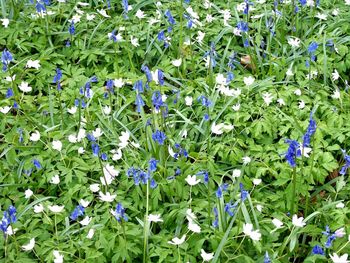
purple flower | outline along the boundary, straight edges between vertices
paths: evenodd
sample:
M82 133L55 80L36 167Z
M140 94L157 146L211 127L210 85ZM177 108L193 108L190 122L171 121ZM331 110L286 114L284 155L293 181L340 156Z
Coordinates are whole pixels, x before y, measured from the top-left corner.
M288 139L284 141L289 144L289 147L285 156L285 157L287 161L291 167L295 167L296 165L296 163L295 158L297 157L297 153L299 148L299 143L297 141Z
M342 152L344 156L345 163L342 167L339 173L342 175L345 175L347 171L347 170L350 166L350 156L346 154L346 151L344 150L342 150Z
M116 206L116 208L114 212L114 216L118 222L121 222L123 218L124 221L128 221L128 218L126 214L125 213L125 208L121 205L123 204L119 203Z
M73 211L70 216L71 220L75 220L73 221L78 220L76 219L80 216L83 216L84 214L85 209L82 205L78 205Z
M164 132L157 130L155 130L157 131L152 134L152 139L160 145L163 145L164 144L164 140L167 138Z
M317 246L314 246L311 253L313 254L311 255L325 255L324 251L323 251L322 247L318 246L320 245L315 245Z

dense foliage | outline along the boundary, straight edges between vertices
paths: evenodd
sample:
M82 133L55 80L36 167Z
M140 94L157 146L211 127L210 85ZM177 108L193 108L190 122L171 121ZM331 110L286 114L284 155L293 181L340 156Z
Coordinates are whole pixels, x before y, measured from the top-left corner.
M350 0L345 0L215 1L183 0L171 1L91 0L84 2L69 0L1 0L0 46L2 70L0 74L0 196L1 214L0 257L9 262L308 262L346 262L350 249L350 203L349 199L350 135L350 97L348 84L350 69Z

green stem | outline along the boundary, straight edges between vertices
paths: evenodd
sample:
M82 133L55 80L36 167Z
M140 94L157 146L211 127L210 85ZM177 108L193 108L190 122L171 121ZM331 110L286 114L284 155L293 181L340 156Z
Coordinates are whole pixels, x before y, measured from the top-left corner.
M292 187L292 194L291 209L291 213L294 214L295 205L296 189L296 169L294 166L293 170Z
M148 254L148 239L149 229L150 223L148 222L149 204L149 181L147 181L146 188L146 212L144 222L144 240L143 257L143 263L145 263L147 262Z

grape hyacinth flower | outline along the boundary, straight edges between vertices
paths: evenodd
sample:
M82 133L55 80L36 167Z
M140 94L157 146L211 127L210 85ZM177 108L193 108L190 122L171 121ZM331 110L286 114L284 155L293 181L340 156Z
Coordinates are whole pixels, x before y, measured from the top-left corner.
M73 211L70 216L70 219L76 221L79 216L83 216L84 214L85 208L81 205L77 205L75 209Z
M152 139L160 145L163 145L166 138L167 138L164 132L157 130L152 134Z

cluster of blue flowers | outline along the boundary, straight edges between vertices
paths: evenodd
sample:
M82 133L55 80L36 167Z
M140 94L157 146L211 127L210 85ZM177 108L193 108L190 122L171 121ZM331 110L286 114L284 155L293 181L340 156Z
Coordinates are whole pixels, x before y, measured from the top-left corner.
M70 216L70 219L75 221L76 219L77 221L78 217L83 216L85 211L85 208L81 205L77 205L75 209L73 211Z

